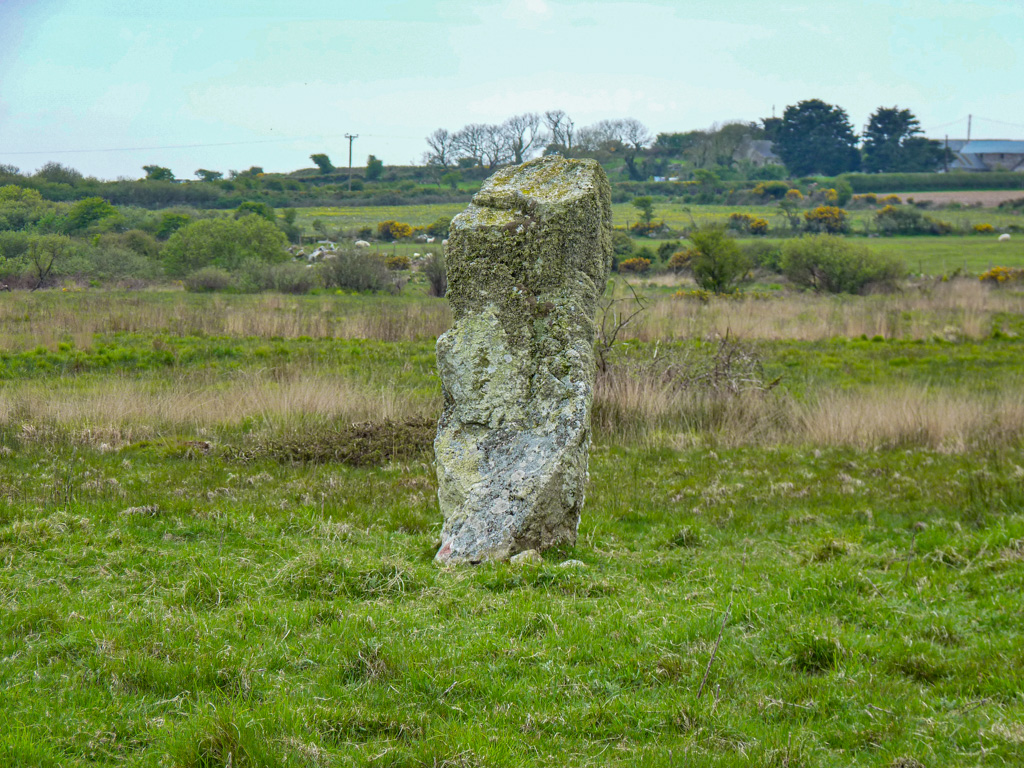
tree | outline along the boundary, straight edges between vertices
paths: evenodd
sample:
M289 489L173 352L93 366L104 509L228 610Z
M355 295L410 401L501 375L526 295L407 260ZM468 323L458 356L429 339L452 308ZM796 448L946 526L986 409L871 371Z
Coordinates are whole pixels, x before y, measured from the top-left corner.
M48 162L38 169L34 175L37 178L52 183L63 183L71 186L75 186L83 180L83 175L77 170L56 162Z
M640 196L635 198L631 201L633 206L637 209L644 222L649 224L653 218L654 208L653 198L650 196Z
M175 232L190 222L193 219L187 214L171 212L165 212L162 215L154 235L160 240L166 240Z
M310 155L310 160L320 169L321 173L326 174L332 173L335 169L327 154L320 153Z
M508 118L501 127L507 145L512 154L512 159L515 164L520 164L529 158L535 145L540 144L541 132L540 128L541 120L539 115L535 113L525 113Z
M235 209L234 218L237 219L251 215L259 216L272 223L276 221L276 215L273 207L266 203L253 201L244 201Z
M74 233L84 230L104 218L117 214L117 209L102 197L89 197L78 201L72 205L65 217L64 230L69 233Z
M440 177L440 183L448 186L454 191L458 191L458 185L461 180L461 173L458 171L451 171Z
M488 126L481 124L470 124L465 126L453 135L452 140L453 150L459 157L459 164L463 165L462 161L467 158L473 161L468 165L471 167L483 164L485 155L488 132Z
M426 138L429 150L424 157L427 165L439 166L446 169L455 162L453 135L447 129L439 128Z
M811 99L787 107L777 131L775 149L792 175L803 176L818 173L830 175L856 170L859 164L859 154L856 148L856 138L846 112L838 106L831 105L817 99Z
M297 211L295 208L287 208L282 211L283 222L278 225L291 243L298 243L300 240L301 232L300 228L296 225Z
M34 189L13 185L0 186L0 230L19 230L37 222L53 207L53 203L44 200L39 192Z
M224 173L205 169L197 169L194 174L200 181L207 182L213 182L222 179Z
M603 120L580 131L577 137L576 149L596 153L604 152L623 158L629 178L638 181L644 180L647 174L636 164L637 156L651 141L650 133L644 125L634 118L626 118L611 120Z
M697 284L703 289L717 293L732 293L735 289L736 283L745 277L751 266L750 259L728 235L723 227L705 227L692 232L689 238L694 246L690 258L690 266Z
M645 180L647 174L642 172L637 168L635 160L637 156L651 141L651 136L647 128L635 118L626 118L618 122L622 131L621 140L623 147L623 155L630 178L637 181Z
M687 160L696 168L711 168L717 166L729 168L737 161L739 153L754 139L763 135L762 129L753 123L730 122L720 125L715 123L705 131L692 132L693 139L684 154Z
M575 135L574 130L575 124L563 110L550 110L544 113L543 119L549 134L548 139L547 153L566 153L572 151Z
M493 169L500 165L509 161L511 153L507 140L507 135L500 125L484 125L484 158L489 169Z
M164 181L173 182L175 179L173 172L168 168L155 165L147 165L142 167L146 174L145 181Z
M28 259L31 272L36 280L36 284L32 290L36 290L42 286L57 264L72 253L74 246L73 241L65 235L48 234L33 238L28 248Z
M896 106L890 108L880 107L871 115L864 137L864 170L870 172L925 172L934 170L942 163L943 151L939 142L916 136L922 132L918 120L909 109L900 109Z
M383 162L371 154L368 156L366 165L365 178L368 181L376 181L381 177L383 169Z

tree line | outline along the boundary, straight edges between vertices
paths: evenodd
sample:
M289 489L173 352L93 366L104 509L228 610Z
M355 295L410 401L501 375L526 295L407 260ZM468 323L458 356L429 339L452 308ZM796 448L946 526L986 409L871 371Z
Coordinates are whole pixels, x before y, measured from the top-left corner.
M638 182L667 171L673 159L684 162L692 169L731 169L750 161L748 151L754 141L767 140L790 176L831 175L862 170L868 172L927 172L939 170L947 156L940 142L923 137L918 118L907 108L881 106L872 114L862 137L857 135L844 109L815 98L787 106L781 117L764 118L756 122L732 122L697 131L652 134L646 126L634 118L604 120L580 129L564 110L522 113L497 124L469 124L453 132L440 127L426 138L428 149L423 158L424 165L444 172L475 167L494 168L512 163L518 164L538 154L558 154L569 157L591 156L602 160L620 158L627 179ZM761 175L771 179L771 170Z

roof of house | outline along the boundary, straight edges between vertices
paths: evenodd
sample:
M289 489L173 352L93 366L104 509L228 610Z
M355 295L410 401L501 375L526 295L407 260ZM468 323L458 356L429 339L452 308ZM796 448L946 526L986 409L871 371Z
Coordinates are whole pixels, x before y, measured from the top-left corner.
M966 143L957 150L962 154L1024 154L1024 141L1016 140L974 140Z

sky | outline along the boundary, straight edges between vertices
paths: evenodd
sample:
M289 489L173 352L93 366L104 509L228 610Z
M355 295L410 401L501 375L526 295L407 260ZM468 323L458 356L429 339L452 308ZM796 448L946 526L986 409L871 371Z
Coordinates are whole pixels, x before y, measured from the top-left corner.
M142 177L147 164L170 167L179 178L192 178L196 169L289 171L310 166L309 154L325 152L339 168L348 165L348 134L354 134L353 165L362 166L370 153L395 166L421 162L427 135L441 127L454 131L471 122L497 123L516 113L564 109L579 127L610 118L636 117L654 133L700 129L731 120L755 121L813 97L844 108L858 133L880 105L912 109L929 137L966 138L968 115L972 115L972 138L1024 138L1024 54L1018 45L1024 26L1024 3L1019 0L650 0L172 0L0 0L0 162L30 172L53 160L103 179Z

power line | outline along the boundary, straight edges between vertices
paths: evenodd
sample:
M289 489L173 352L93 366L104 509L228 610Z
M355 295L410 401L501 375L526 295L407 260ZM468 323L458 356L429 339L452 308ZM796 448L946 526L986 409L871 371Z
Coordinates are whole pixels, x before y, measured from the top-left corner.
M329 135L306 136L233 142L205 143L127 147L81 149L39 150L19 151L12 152L0 150L0 155L6 156L52 155L65 154L100 153L126 152L200 148L240 146L290 142L295 141L307 141L346 138L347 134L331 134ZM374 138L414 140L417 137L369 134L365 137Z
M1013 127L1024 128L1024 124L1007 122L978 116L975 116L975 119L981 120L987 122Z
M138 147L103 148L59 150L39 150L12 152L0 151L0 155L36 155L123 152L161 150L191 148L220 147L278 143L305 140L338 138L343 135L333 135L310 137L295 137L274 139L233 142L150 146Z
M968 118L965 116L952 121L947 123L934 126L931 127L934 129L940 129L964 122Z

